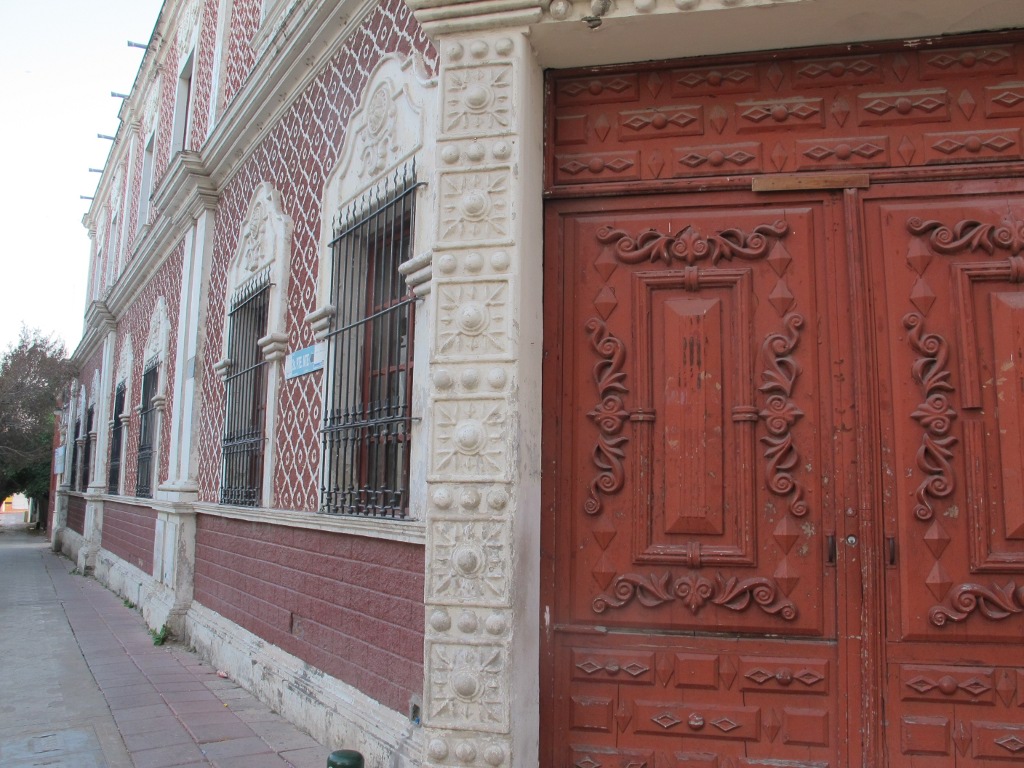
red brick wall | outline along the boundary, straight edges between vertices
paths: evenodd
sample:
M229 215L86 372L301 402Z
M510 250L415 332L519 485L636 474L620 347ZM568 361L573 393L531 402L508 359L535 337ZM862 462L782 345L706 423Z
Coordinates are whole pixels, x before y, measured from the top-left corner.
M422 692L424 555L422 546L235 520L200 514L197 519L195 600L260 637L354 687L398 712L406 712L410 696Z
M83 536L84 534L86 502L84 498L79 496L68 496L67 523L67 527Z
M147 573L152 575L153 567L153 551L157 516L155 510L145 507L106 500L103 511L102 542L103 548Z

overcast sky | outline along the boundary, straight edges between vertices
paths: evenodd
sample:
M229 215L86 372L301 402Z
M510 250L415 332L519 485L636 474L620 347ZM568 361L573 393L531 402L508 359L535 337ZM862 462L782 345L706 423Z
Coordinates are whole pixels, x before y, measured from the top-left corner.
M0 0L0 154L0 234L0 354L17 339L21 323L61 337L71 353L82 335L89 241L81 220L90 203L79 195L93 195L100 174L87 172L89 167L103 167L112 142L96 138L97 133L113 135L118 127L117 113L122 101L109 96L111 91L129 92L144 51L126 46L128 40L147 43L163 0Z

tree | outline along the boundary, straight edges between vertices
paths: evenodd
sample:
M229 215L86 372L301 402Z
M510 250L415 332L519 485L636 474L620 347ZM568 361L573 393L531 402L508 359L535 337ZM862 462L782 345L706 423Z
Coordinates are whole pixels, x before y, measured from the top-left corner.
M75 375L74 366L67 357L63 343L34 329L28 329L23 326L17 343L10 346L0 359L0 500L14 493L22 493L42 504L49 492L55 407L59 396Z

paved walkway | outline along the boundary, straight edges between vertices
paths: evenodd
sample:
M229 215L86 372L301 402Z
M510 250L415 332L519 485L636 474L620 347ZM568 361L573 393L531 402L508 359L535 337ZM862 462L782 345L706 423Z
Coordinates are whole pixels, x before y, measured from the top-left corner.
M93 579L72 574L72 563L50 552L44 536L27 531L24 526L0 526L0 766L11 768L34 766L74 766L78 768L156 768L213 766L225 768L324 768L330 750L317 743L180 645L155 646L141 616Z

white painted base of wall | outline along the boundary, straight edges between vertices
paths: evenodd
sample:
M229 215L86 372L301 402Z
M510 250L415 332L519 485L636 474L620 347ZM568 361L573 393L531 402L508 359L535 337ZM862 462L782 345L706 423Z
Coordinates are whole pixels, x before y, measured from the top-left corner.
M364 755L366 768L414 768L420 765L423 748L423 730L412 725L407 717L384 706L359 691L260 638L198 603L193 603L186 616L186 633L189 642L199 654L284 717L297 724L330 749L355 749Z
M57 535L59 538L59 547L54 548L78 566L79 558L79 554L84 551L87 543L85 538L70 528L62 528Z
M151 629L158 630L166 624L174 602L174 594L169 588L157 581L153 577L108 551L101 549L96 558L94 575L96 579L118 595L129 600L139 607L147 624Z

